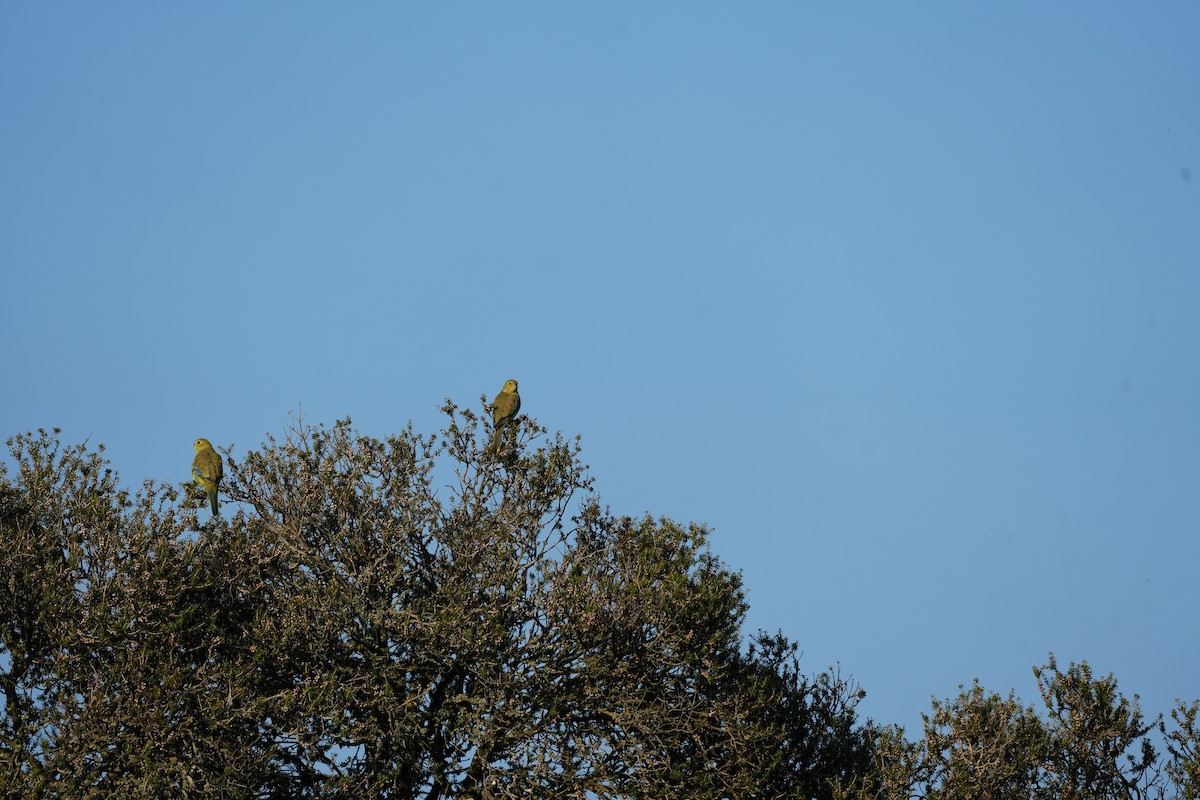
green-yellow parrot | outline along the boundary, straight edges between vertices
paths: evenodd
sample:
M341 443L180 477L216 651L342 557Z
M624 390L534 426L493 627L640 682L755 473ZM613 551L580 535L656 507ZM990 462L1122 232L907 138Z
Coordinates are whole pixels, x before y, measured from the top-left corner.
M495 398L491 407L494 427L494 433L491 447L493 451L499 449L503 427L513 425L522 402L518 393L518 382L514 379L508 379L504 385L501 391Z
M218 513L218 490L223 472L222 459L207 439L199 438L194 443L195 456L192 467L192 476L206 489L212 513L215 517Z

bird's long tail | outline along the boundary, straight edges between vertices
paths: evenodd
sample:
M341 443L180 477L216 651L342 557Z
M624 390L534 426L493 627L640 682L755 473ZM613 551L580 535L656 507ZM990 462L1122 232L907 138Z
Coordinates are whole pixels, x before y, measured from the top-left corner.
M214 516L218 516L218 497L216 489L212 488L207 490L208 497L212 513Z

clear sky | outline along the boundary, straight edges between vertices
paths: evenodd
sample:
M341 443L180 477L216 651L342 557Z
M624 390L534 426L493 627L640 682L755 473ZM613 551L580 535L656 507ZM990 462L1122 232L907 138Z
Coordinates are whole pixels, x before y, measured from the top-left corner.
M978 676L989 689L1036 699L1031 669L1050 652L1112 673L1154 713L1200 692L1200 3L1056 3L11 3L0 4L0 330L4 343L0 436L57 424L67 440L102 442L126 484L186 480L196 436L241 452L284 430L298 405L314 423L348 416L367 434L436 429L443 397L471 405L518 377L525 410L551 429L580 435L602 499L619 515L647 513L711 524L716 554L745 575L752 628L780 629L801 644L810 673L838 662L868 690L865 714L912 727L930 702Z

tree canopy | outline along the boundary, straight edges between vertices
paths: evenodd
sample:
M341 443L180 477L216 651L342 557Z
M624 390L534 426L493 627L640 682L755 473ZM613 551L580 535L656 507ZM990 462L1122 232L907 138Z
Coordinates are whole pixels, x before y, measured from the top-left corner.
M381 440L362 435L346 419L330 427L295 424L286 436L228 461L223 493L242 507L233 517L198 524L201 490L148 481L133 495L122 489L99 449L61 443L57 432L18 435L9 441L18 471L0 499L4 593L0 614L4 715L0 733L0 783L18 796L392 797L774 797L829 794L831 779L867 758L869 738L855 720L858 691L833 672L809 679L798 671L795 645L780 636L742 634L746 605L740 577L710 553L706 528L665 519L616 517L600 506L575 443L523 419L513 444L491 454L478 414L446 404L447 428L435 436L407 430Z
M1197 797L1197 706L1180 703L1169 731L1083 665L1040 668L1046 715L973 686L956 700L936 703L919 741L858 717L863 691L834 668L811 676L801 672L796 644L781 634L744 632L747 606L740 575L712 554L704 525L614 514L599 502L578 445L522 416L495 449L485 417L446 401L446 428L432 435L407 429L379 440L356 431L348 418L325 427L296 420L287 433L239 456L225 449L224 516L198 521L207 504L202 488L146 480L135 493L123 488L100 447L63 443L57 430L20 434L8 440L16 470L0 472L0 788L3 797L521 798L1148 797ZM1162 757L1148 741L1156 723L1166 739Z

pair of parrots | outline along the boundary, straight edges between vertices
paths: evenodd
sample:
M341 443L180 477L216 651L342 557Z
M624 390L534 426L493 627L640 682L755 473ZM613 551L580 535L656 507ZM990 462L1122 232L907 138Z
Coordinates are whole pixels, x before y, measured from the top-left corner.
M223 472L223 461L207 439L199 437L194 444L195 455L192 467L192 476L206 491L212 513L215 517L218 513L218 491ZM491 446L493 453L499 449L503 428L513 425L521 405L517 380L509 379L494 400L491 407L494 431Z

